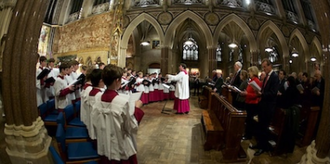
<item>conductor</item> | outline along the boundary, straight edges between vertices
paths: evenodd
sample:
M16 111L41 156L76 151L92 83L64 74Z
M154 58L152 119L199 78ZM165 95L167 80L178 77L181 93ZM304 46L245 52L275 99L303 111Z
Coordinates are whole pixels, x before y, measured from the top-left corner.
M187 71L185 70L186 68L186 64L182 63L179 66L179 68L180 72L176 75L167 75L168 81L169 82L174 81L178 82L176 84L175 97L173 110L177 110L176 114L188 114L190 110L189 101L189 77Z

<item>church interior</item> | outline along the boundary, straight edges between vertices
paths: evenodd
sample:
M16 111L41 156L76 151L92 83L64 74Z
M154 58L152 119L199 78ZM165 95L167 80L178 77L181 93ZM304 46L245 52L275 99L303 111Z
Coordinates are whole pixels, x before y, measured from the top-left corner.
M324 0L28 0L0 0L0 115L0 164L23 163L31 164L42 163L56 163L53 152L49 148L53 146L60 155L55 135L57 124L48 124L40 114L40 107L37 103L36 86L36 71L40 65L39 56L55 59L55 68L66 62L77 61L81 67L99 67L101 63L106 65L110 64L131 69L144 74L177 74L180 63L185 63L190 80L190 114L176 115L172 107L174 103L172 99L143 104L144 117L140 123L137 135L137 163L253 163L257 164L274 163L330 163L330 118L329 87L330 73L329 69L330 41L330 0ZM224 81L236 72L234 65L238 61L242 64L241 69L246 70L255 65L259 70L258 75L262 73L264 59L270 60L274 72L286 71L287 77L294 76L299 79L306 73L311 79L319 72L325 82L322 99L319 105L314 106L304 102L313 100L304 98L300 113L299 131L295 137L294 152L283 152L276 144L280 145L282 132L285 127L287 112L283 110L275 112L270 131L274 132L274 150L255 156L255 151L248 147L256 143L256 139L243 140L246 111L235 108L232 103L234 98L224 88L221 95L216 95L210 85L206 87L219 71ZM199 79L199 84L195 86L194 79ZM66 163L77 163L64 159ZM220 119L214 123L211 119ZM80 67L76 72L82 72ZM91 161L85 159L82 163ZM210 110L215 113L211 116Z

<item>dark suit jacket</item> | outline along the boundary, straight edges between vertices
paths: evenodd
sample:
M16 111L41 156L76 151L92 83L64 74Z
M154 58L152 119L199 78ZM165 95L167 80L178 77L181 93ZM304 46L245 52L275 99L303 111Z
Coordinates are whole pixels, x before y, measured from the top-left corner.
M312 104L318 106L320 106L322 109L323 104L324 94L325 86L325 82L323 77L322 77L320 82L316 81L315 82L313 89L314 87L318 87L320 92L320 95L319 96L315 95L313 95Z
M216 82L214 87L217 89L217 93L221 94L222 90L223 80L220 76L220 78L218 78Z
M263 85L261 99L262 102L272 103L276 103L276 99L279 86L279 79L275 71L273 71L268 80L265 86ZM267 78L265 78L263 84L264 84L265 83Z
M239 70L234 78L235 78L232 84L231 85L238 87L240 86L241 82L240 76L241 70Z

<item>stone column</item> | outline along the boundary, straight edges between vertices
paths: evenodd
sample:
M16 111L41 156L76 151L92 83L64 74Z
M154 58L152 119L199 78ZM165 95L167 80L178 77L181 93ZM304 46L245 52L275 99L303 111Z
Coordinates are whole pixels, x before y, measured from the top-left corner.
M164 75L168 73L169 73L169 66L168 68L169 61L168 63L169 57L169 48L167 47L162 47L161 50L161 61L160 63L161 73Z
M127 48L121 47L120 50L120 52L118 56L118 66L121 67L125 67L126 65L126 52Z
M16 5L13 11L14 15L13 15L10 23L4 52L3 65L3 92L3 103L6 115L5 133L7 146L6 151L10 157L12 163L51 163L51 158L49 158L49 153L48 149L51 141L51 139L48 135L43 122L38 115L36 99L36 73L35 64L36 66L38 56L37 51L38 39L40 35L41 27L49 1L47 0L34 0L28 1L22 0L18 0Z
M252 50L250 51L251 55L251 64L249 65L256 66L258 67L258 58L259 50Z
M209 47L207 48L208 50L208 64L209 68L208 69L208 73L209 77L212 77L212 70L216 69L217 68L216 53L216 47Z
M322 111L320 124L318 130L315 142L313 141L311 145L307 147L307 152L302 158L301 163L312 163L323 164L330 163L329 153L330 147L330 122L329 118L330 112L330 101L323 101L323 107ZM330 100L330 87L329 83L330 79L330 73L329 69L330 69L329 63L330 57L329 59L330 53L330 30L329 32L330 24L330 17L329 19L330 11L330 6L329 1L325 0L312 0L311 3L314 9L319 27L320 34L321 34L323 53L323 59L324 63L324 68L321 69L325 80L325 87L324 100Z

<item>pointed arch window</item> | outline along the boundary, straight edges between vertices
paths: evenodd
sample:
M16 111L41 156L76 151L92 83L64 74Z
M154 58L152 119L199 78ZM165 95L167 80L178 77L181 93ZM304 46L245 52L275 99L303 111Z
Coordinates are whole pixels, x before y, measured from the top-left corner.
M100 4L108 3L109 2L110 4L111 0L94 0L93 6L96 6Z
M311 6L311 4L309 0L301 0L301 4L304 12L304 14L307 19L307 23L310 28L310 29L315 31L316 27L315 26L315 21L313 16L313 12L314 12Z
M70 14L72 14L80 11L82 7L83 1L84 0L73 0L72 6L71 7Z
M274 63L278 62L279 57L278 52L276 47L274 46L275 47L267 48L266 50L266 54L267 52L269 56L268 57L271 62Z
M277 13L275 11L275 8L271 0L255 0L256 10L262 12L263 12L269 15Z
M197 4L202 4L203 1L201 0L172 0L172 3L175 4L182 4L186 5Z
M135 6L140 7L142 7L155 6L159 5L159 0L135 0Z
M293 0L282 0L283 7L286 11L286 15L287 19L288 19L297 24L298 24L299 20L296 9L295 10L295 6Z
M199 50L198 46L196 42L193 38L190 37L187 41L184 42L183 47L183 60L198 60L198 50Z
M217 62L221 62L222 60L222 51L221 46L219 43L216 50L216 58Z

